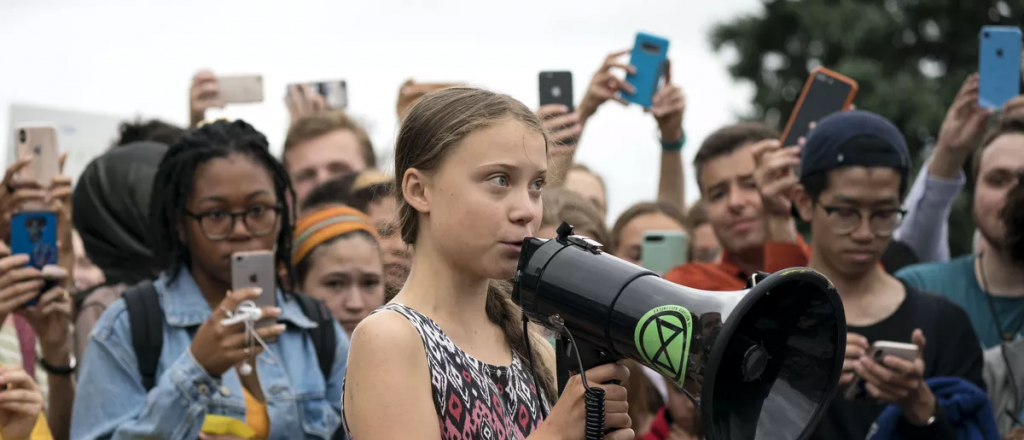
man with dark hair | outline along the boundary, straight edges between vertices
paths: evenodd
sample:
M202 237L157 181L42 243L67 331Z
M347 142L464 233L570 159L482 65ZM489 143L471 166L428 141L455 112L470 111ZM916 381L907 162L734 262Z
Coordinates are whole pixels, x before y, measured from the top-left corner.
M777 200L785 195L779 192L780 186L765 186L757 184L755 153L770 148L778 148L778 133L767 126L755 123L741 123L722 128L705 139L694 160L697 180L708 220L721 244L723 250L717 263L694 262L679 266L666 274L665 279L687 286L705 290L741 290L751 275L759 271L773 272L791 267L806 265L808 250L796 230L788 202L782 203ZM784 149L778 160L762 167L767 174L784 172L799 163L799 149Z
M289 128L283 148L282 161L291 178L297 199L300 204L312 190L330 179L376 166L376 158L371 140L362 126L341 110L332 110L300 116Z
M171 145L175 143L185 134L185 130L174 125L155 119L144 121L139 118L134 121L121 123L119 131L119 137L113 144L111 148L132 144L138 142L144 142L148 141L155 142L166 145Z
M981 351L963 310L946 299L902 284L880 266L880 260L903 216L902 205L911 166L906 143L897 127L881 116L865 111L850 111L827 116L811 133L801 151L798 185L792 185L799 216L811 224L813 239L809 267L827 276L842 298L847 324L847 349L840 384L852 399L835 399L819 428L825 439L866 439L872 430L884 431L880 438L920 438L935 439L956 438L956 426L947 418L936 394L925 379L944 376L964 378L983 389ZM873 359L868 352L869 346L880 341L916 344L918 356L912 362L892 355ZM986 398L979 389L973 397ZM888 404L895 408L882 416Z

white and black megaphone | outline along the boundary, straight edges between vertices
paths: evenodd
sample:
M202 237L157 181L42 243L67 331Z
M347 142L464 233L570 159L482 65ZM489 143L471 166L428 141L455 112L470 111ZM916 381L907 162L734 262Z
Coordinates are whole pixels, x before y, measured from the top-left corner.
M752 278L747 291L711 292L688 288L665 280L650 271L600 251L600 245L587 238L573 235L571 226L563 223L555 239L547 240L531 238L524 241L512 295L530 319L558 333L569 330L577 350L571 356L583 370L621 359L632 359L661 373L694 400L706 440L800 440L811 436L836 391L845 352L846 324L841 300L828 279L811 269L797 268ZM563 359L571 347L559 347L559 357Z

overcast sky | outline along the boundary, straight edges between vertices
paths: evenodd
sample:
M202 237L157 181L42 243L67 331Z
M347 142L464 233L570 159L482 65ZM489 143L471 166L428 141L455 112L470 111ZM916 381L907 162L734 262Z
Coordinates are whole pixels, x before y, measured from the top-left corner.
M538 106L537 73L543 70L571 70L574 74L575 97L581 98L592 74L608 52L631 47L637 30L668 37L674 77L688 94L686 162L707 133L729 122L749 104L751 88L732 82L724 68L729 55L714 55L706 37L714 22L761 9L757 0L680 1L524 0L513 2L454 0L295 1L281 2L185 0L144 2L128 0L67 1L4 0L0 5L0 132L7 137L8 106L15 102L120 116L157 117L181 124L186 123L188 86L192 73L204 67L226 74L263 73L266 99L263 104L229 108L223 115L247 120L266 133L276 151L280 150L288 120L282 98L286 83L337 78L348 81L350 111L369 124L379 155L387 157L395 131L394 109L398 86L408 77L424 81L461 81L510 94L532 107ZM610 221L629 205L656 196L658 146L654 121L637 107L623 108L613 103L602 109L589 125L577 158L604 176L610 188ZM691 182L690 201L698 196Z

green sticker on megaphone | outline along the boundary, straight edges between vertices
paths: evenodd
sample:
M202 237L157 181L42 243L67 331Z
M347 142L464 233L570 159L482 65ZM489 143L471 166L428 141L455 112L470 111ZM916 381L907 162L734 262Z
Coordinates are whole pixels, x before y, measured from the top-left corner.
M635 329L635 341L637 349L648 365L654 368L681 387L685 378L686 368L690 346L692 326L691 314L686 308L676 305L665 305L653 309L648 312L639 320Z

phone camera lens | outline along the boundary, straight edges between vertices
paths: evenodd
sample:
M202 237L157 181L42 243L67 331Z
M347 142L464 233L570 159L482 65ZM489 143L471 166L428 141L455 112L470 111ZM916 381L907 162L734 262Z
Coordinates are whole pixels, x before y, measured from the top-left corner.
M988 32L984 32L983 37L987 39L990 37L990 33Z
M1003 57L1003 53L1004 54L1002 49L997 49L996 53L997 55L997 57Z
M24 144L27 140L27 131L23 129L19 130L19 141Z
M882 362L884 357L884 353L881 351L876 351L874 355L874 361L878 363Z

